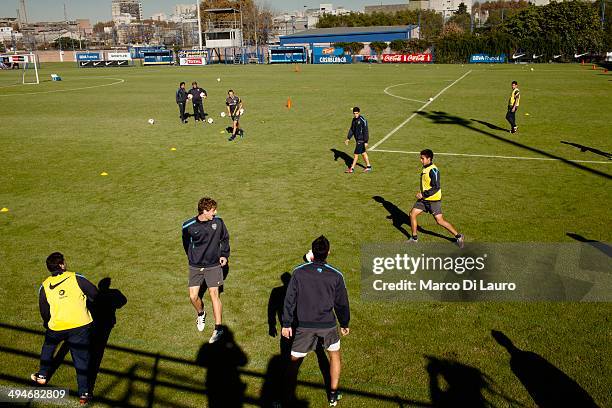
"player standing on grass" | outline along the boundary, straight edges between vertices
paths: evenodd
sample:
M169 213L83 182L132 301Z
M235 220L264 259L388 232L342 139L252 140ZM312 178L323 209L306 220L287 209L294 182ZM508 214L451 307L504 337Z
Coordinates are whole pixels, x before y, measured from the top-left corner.
M192 87L189 91L193 105L194 115L194 120L196 121L200 120L205 123L205 114L203 108L203 99L207 99L207 92L203 89L198 86L197 82L192 82Z
M224 282L222 267L227 265L230 252L229 235L223 220L216 216L217 210L217 202L211 198L205 197L198 202L198 215L184 222L182 228L182 240L185 252L188 258L189 268L189 297L197 313L196 325L199 331L204 331L206 314L200 292L200 288L205 283L211 298L215 327L209 343L214 343L223 335L222 320L222 305L219 294L219 288Z
M56 252L49 255L46 260L46 265L51 274L42 284L39 290L39 308L46 330L44 342L42 347L39 371L31 375L31 380L40 385L46 385L51 371L55 352L58 346L62 341L67 344L71 354L77 376L78 391L81 404L86 404L91 397L88 377L90 354L89 348L90 342L90 334L93 320L87 306L87 300L94 300L98 293L97 287L81 275L66 271L66 263L61 253Z
M324 347L328 352L330 359L330 391L328 397L330 406L335 406L342 395L338 390L341 369L340 340L336 320L340 322L340 330L343 336L349 334L350 311L347 291L343 276L340 272L326 263L330 248L329 242L324 236L320 236L312 243L313 261L302 265L295 269L288 286L284 302L282 321L282 336L288 339L295 335L291 348L291 358L286 379L288 383L285 389L286 393L285 402L291 406L296 387L298 370L303 358L310 352L315 350L318 342L322 341ZM296 313L298 325L294 333L292 326Z
M185 89L185 82L181 82L178 89L176 93L176 103L178 104L180 116L181 123L187 123L185 112L186 103L188 98L188 95Z
M520 102L520 93L517 81L512 81L511 86L512 86L512 90L511 94L509 98L507 110L506 119L509 123L511 127L510 133L517 133L518 129L515 118Z
M234 94L234 91L230 89L228 92L228 96L226 99L226 108L229 116L230 116L233 123L232 130L232 134L228 141L233 141L236 137L236 135L240 135L242 139L244 134L243 130L239 128L239 121L243 106L242 101L238 96Z
M434 155L430 149L426 149L420 152L420 160L423 166L421 173L421 189L416 195L417 200L410 213L410 219L412 235L409 242L414 243L418 242L417 230L418 226L417 221L417 217L423 212L431 213L438 224L448 230L455 237L457 245L462 249L464 245L464 238L463 234L459 234L453 225L444 219L441 207L441 196L440 173L436 165L432 164Z
M345 141L345 145L348 145L349 141L353 136L355 137L356 145L354 152L354 158L351 167L346 170L345 173L353 173L360 154L362 155L366 163L366 167L363 172L368 172L372 171L372 167L370 164L366 149L368 145L369 137L369 132L367 120L362 116L361 116L359 107L353 107L353 115L354 115L347 137Z

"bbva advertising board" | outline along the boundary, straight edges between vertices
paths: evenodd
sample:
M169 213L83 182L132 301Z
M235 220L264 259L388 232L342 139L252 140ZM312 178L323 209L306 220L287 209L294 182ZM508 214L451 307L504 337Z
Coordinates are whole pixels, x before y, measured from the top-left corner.
M314 47L313 52L313 64L345 64L353 62L351 56L345 54L343 48L329 47Z
M471 54L469 62L472 63L505 63L507 59L506 55L505 54L495 55L492 56L488 54Z
M98 61L103 60L101 53L97 52L89 52L85 53L77 53L76 56L77 61Z

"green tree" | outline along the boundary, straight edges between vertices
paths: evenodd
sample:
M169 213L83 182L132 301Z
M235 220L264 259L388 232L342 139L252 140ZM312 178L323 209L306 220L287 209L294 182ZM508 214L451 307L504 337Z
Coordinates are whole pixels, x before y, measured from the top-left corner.
M377 56L377 60L379 63L382 62L381 56L385 49L387 49L388 45L386 42L378 41L373 41L375 42L371 42L369 46L371 50L375 52Z

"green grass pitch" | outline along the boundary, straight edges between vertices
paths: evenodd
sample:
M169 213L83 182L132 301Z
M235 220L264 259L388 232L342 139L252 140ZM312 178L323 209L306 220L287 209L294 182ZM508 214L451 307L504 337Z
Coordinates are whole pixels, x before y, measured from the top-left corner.
M80 69L71 64L43 64L40 85L16 85L17 71L0 71L0 208L8 208L0 216L0 385L17 385L37 368L42 336L29 330L42 331L37 302L38 287L47 274L43 261L53 250L65 253L70 270L81 272L94 283L107 276L129 301L117 314L116 321L95 390L104 405L179 407L206 406L205 369L191 364L212 328L197 332L187 292L187 269L180 236L181 222L194 215L199 197L214 196L231 235L231 270L223 297L224 319L248 360L240 379L246 383L247 406L257 406L269 360L278 352L279 342L268 335L267 305L271 290L281 284L279 276L299 264L312 239L324 233L333 244L329 262L345 273L352 309L351 335L343 339L342 386L348 390L340 406L351 407L431 406L428 356L471 367L483 382L476 392L495 407L536 405L510 368L508 353L490 337L492 328L504 332L519 348L535 352L575 380L601 406L612 406L612 305L604 303L376 303L360 299L359 251L362 243L402 241L406 237L393 226L384 207L371 197L380 196L409 213L418 187L420 162L415 152L427 147L439 152L481 156L438 155L435 160L441 171L445 215L472 242L574 242L568 233L603 242L612 242L610 160L560 142L564 141L612 152L612 76L577 65L535 65L533 72L528 66L394 65L302 66L299 73L290 66L147 67ZM352 156L353 145L343 144L355 104L369 121L372 147L422 107L421 111L370 153L374 173L346 175L343 157L334 160L333 148ZM213 125L180 124L174 93L180 81L196 80L210 93L204 109L216 120ZM315 357L309 356L301 368L298 395L313 407L327 406ZM229 120L219 116L229 87L244 100L244 140L227 143ZM517 80L523 97L517 116L519 134L509 135L504 117L511 80ZM52 384L76 389L73 367L62 366ZM445 234L425 215L419 221L428 229ZM420 235L422 242L442 241L436 236ZM50 82L50 73L61 74L62 82ZM554 159L524 161L521 157ZM284 107L291 96L292 109Z

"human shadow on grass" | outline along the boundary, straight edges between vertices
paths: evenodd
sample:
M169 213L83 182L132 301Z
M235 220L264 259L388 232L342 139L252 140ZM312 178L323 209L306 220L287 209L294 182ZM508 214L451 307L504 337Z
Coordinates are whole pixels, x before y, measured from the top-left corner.
M208 407L213 408L237 408L242 407L245 401L245 395L246 385L241 379L240 368L246 366L248 362L248 357L236 342L233 333L227 326L223 326L223 333L217 341L211 344L206 342L200 349L196 359L196 364L206 368L206 376L205 383L208 400Z
M175 365L182 370L186 368L191 370L204 365L220 363L221 370L216 370L219 366L214 366L211 372L206 374L206 384L210 378L213 387L216 376L228 384L235 384L229 389L242 389L240 377L245 377L255 381L278 376L273 368L271 373L265 373L241 367L246 363L246 356L233 340L224 342L226 348L217 355L215 351L219 344L203 345L198 357L199 361L166 354L111 344L107 344L106 351L110 351L124 362L137 361L126 368L110 367L100 367L100 375L106 379L104 385L98 385L99 390L94 396L94 401L110 406L130 408L160 406L171 408L187 408L185 404L169 400L158 394L157 389L173 390L176 397L185 400L185 396L206 396L212 391L214 403L224 396L183 372L168 368L169 365ZM347 386L341 388L346 398L356 397L369 400L373 406L383 403L392 404L397 407L430 407L431 403L397 396L371 392ZM8 355L15 356L35 364L39 361L40 353L23 349L20 344L14 346L0 345L0 362ZM0 321L0 337L5 332L40 338L45 336L45 331L6 323ZM5 372L0 372L0 380L12 384L31 386L32 382L29 377L23 377ZM244 391L237 396L242 395L244 403L253 406L261 406L261 396L244 395ZM314 390L321 390L325 387L321 383L300 380L298 386ZM274 367L277 360L273 356L268 367ZM70 389L70 395L78 397L76 391ZM230 363L229 367L224 367L226 357ZM119 397L111 396L119 391ZM235 399L234 395L230 395L230 400ZM72 365L64 361L62 365ZM222 390L228 389L223 385ZM50 384L57 386L61 384ZM214 407L218 405L208 405Z
M280 401L283 397L282 393L283 383L290 362L293 339L287 339L279 334L277 327L282 327L282 316L285 298L287 290L291 277L291 273L285 272L280 277L282 285L272 289L269 297L267 310L268 334L271 337L279 337L279 342L280 354L271 358L266 375L266 383L265 390L262 390L262 406L273 406L275 401ZM330 392L330 365L323 344L319 341L316 347L315 352L325 388L326 392ZM298 325L296 316L292 325L294 333Z
M612 175L583 165L579 163L561 157L537 148L532 147L518 141L501 136L479 128L473 125L476 120L471 120L456 116L443 111L418 111L417 114L431 121L436 124L446 124L460 126L501 142L532 152L551 159L557 160L571 167L608 179L612 179Z
M508 132L508 129L503 128L488 122L480 120L475 119L471 119L471 120L484 125L488 127L489 129L502 131L507 132Z
M587 152L587 151L606 158L612 160L612 153L605 152L598 149L587 146L581 144L570 142L565 141L561 141L562 144L564 144L572 146L578 148L582 152Z
M350 156L350 155L343 151L338 150L338 149L333 148L329 150L332 151L334 155L334 161L339 161L337 160L342 159L344 162L346 167L351 167L353 162L353 157ZM355 165L359 167L365 168L365 166L359 162Z
M612 246L600 241L588 239L579 234L573 233L566 233L567 236L577 241L589 244L594 248L600 251L606 255L612 258Z
M410 229L411 223L409 214L405 212L397 206L391 202L386 200L382 197L377 195L372 197L373 200L381 204L389 214L386 218L392 221L392 225L408 239L412 236L411 232L404 227L405 224ZM423 228L418 225L417 231L424 234L440 238L454 243L455 239Z
M429 376L429 388L432 407L441 408L455 408L459 407L484 408L495 406L489 402L486 395L494 395L502 399L511 406L518 407L523 405L517 401L497 390L492 380L479 369L451 359L440 358L432 356L426 356L427 362L426 369Z
M90 388L93 393L96 380L104 354L111 332L117 323L116 312L127 304L127 298L119 289L111 288L111 277L105 277L98 282L98 295L92 305L91 311L94 322L90 344Z
M598 407L593 399L580 385L561 370L536 353L519 349L513 343L506 335L499 331L491 330L491 336L510 353L510 367L515 376L519 379L538 407L545 408L571 407L594 408Z

